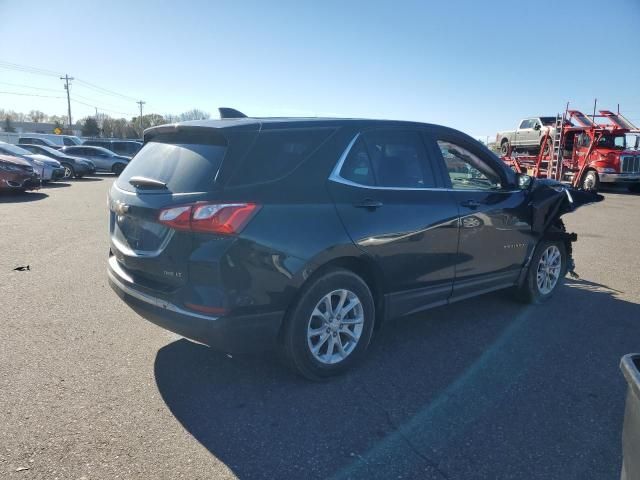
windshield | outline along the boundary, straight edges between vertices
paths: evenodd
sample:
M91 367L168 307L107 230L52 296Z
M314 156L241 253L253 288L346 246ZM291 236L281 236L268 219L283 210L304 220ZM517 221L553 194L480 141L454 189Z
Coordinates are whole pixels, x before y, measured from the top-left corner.
M626 139L625 134L619 134L615 135L611 134L604 134L599 138L597 146L601 148L617 149L622 150L626 148Z
M54 156L60 156L60 153L56 150L55 149L48 146L40 145L38 146L40 151L46 152L46 154Z
M33 153L23 148L19 147L15 145L4 143L5 144L0 144L0 148L1 148L5 151L15 155L30 155Z
M640 134L626 134L625 139L626 144L625 147L626 149L635 150L640 150Z

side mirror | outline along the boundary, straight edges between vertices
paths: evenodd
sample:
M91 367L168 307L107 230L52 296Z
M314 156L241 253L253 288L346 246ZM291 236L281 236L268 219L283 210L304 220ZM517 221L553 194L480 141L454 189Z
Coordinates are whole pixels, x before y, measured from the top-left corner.
M534 130L538 131L539 130L541 129L541 125L540 123L536 123L534 126Z
M529 176L529 175L517 173L516 178L517 184L519 189L524 190L528 190L530 187L533 181L533 177Z

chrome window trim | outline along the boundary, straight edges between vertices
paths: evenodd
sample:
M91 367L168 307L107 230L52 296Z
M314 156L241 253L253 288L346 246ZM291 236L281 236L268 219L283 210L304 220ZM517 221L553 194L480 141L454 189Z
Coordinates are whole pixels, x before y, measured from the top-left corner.
M350 142L339 158L328 179L330 181L354 187L373 190L404 191L440 191L463 192L469 192L514 193L522 191L520 190L498 190L464 189L459 189L435 187L426 187L422 188L410 187L391 187L364 185L341 177L340 172L351 150L361 134L359 131Z

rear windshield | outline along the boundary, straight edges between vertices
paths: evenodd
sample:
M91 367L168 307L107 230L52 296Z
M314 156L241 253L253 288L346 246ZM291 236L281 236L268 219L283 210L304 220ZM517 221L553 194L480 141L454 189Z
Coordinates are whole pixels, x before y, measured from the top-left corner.
M281 129L262 132L257 138L251 149L242 162L240 168L234 173L228 185L235 186L269 182L279 179L289 174L295 169L319 147L330 135L334 130L330 128L317 128L311 129L302 128L298 129Z
M155 136L142 147L140 151L130 162L118 179L117 184L120 189L131 191L137 190L128 182L134 176L141 176L164 182L167 186L167 190L173 193L206 192L211 190L226 150L226 141L221 135L214 133L204 134L200 133L181 132Z

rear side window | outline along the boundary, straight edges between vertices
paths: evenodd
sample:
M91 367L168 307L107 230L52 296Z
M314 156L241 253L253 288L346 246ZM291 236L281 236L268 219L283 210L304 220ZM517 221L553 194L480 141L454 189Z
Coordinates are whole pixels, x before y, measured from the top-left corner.
M423 142L417 131L384 130L365 132L354 145L340 173L341 177L363 185L373 185L392 188L426 188L435 186L434 176L427 158Z
M263 183L276 180L289 174L313 153L332 133L333 129L324 128L320 129L286 129L266 131L259 134L252 147L230 180L228 185L235 186Z
M223 136L214 132L209 133L189 132L180 132L154 136L130 162L118 179L117 184L120 189L131 191L137 190L128 182L134 176L142 176L161 181L166 183L168 191L173 193L206 192L211 190L220 167L226 150L226 141Z
M352 147L344 163L340 172L340 176L345 179L360 185L371 186L376 185L370 158L364 140L360 137Z

